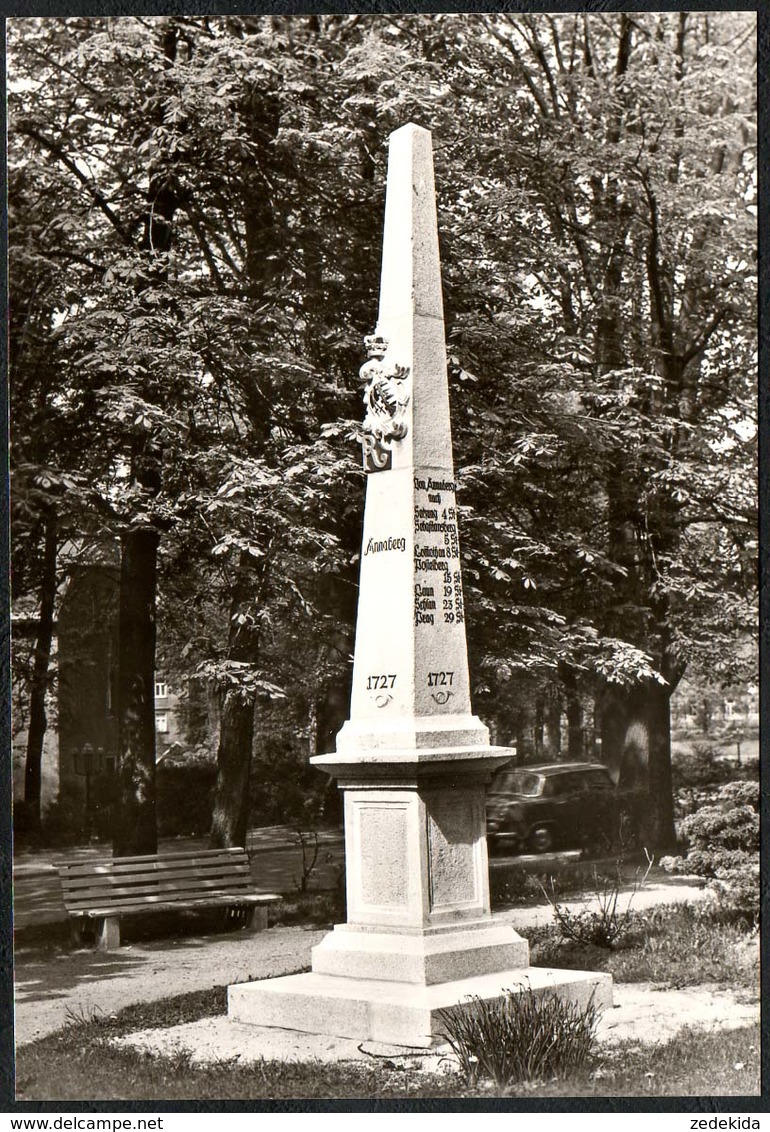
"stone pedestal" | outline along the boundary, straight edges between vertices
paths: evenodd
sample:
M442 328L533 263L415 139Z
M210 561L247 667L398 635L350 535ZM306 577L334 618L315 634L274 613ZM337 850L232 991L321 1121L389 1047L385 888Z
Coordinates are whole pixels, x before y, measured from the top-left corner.
M476 974L528 965L528 945L510 928L495 927L491 923L485 829L485 786L496 763L510 759L510 751L484 748L375 752L345 761L340 755L323 756L313 761L333 774L345 795L347 924L339 926L313 951L313 972L430 985Z

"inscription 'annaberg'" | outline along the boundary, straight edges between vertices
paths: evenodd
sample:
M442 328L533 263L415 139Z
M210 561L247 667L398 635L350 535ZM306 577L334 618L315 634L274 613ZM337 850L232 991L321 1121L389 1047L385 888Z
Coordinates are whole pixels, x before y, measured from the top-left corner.
M406 548L406 541L404 537L397 538L389 537L387 539L377 540L370 538L364 551L365 555L394 550L404 552Z

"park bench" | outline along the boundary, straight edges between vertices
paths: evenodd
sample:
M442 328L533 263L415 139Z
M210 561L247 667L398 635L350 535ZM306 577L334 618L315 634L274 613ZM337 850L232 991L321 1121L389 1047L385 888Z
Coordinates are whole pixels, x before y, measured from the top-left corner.
M218 850L193 850L181 853L68 862L59 867L65 907L69 912L74 941L81 944L86 925L94 925L96 950L106 951L120 946L120 916L147 912L220 907L226 910L229 919L241 920L248 931L259 931L267 926L267 907L282 900L279 895L254 893L247 853L242 847Z

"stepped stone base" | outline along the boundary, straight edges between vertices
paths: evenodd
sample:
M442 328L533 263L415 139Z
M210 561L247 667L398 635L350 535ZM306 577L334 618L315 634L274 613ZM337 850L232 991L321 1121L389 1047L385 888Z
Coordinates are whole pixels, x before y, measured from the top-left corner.
M232 985L228 989L228 1014L231 1020L241 1023L388 1043L426 1049L441 1043L441 1010L468 1008L468 996L490 1000L500 997L504 991L530 988L539 993L556 993L561 998L584 1006L592 1001L599 1010L612 1007L612 978L609 974L530 967L524 967L427 986L370 979L349 978L313 972L257 982Z

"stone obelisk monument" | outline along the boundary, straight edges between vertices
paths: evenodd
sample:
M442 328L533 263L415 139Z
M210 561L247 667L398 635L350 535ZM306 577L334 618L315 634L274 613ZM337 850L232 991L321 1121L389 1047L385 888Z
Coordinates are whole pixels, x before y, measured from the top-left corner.
M607 1004L612 999L609 975L529 968L527 943L510 926L494 923L490 914L484 795L492 772L513 758L513 750L490 746L488 730L472 712L467 655L451 439L443 309L430 132L410 123L391 134L378 325L366 342L370 360L361 367L365 408L363 457L367 481L350 717L337 736L336 753L311 760L336 778L345 798L347 924L337 925L313 951L311 973L229 987L228 1014L240 1022L425 1047L437 1038L440 1010L459 1007L471 994L490 999L515 986L552 987L571 999Z

